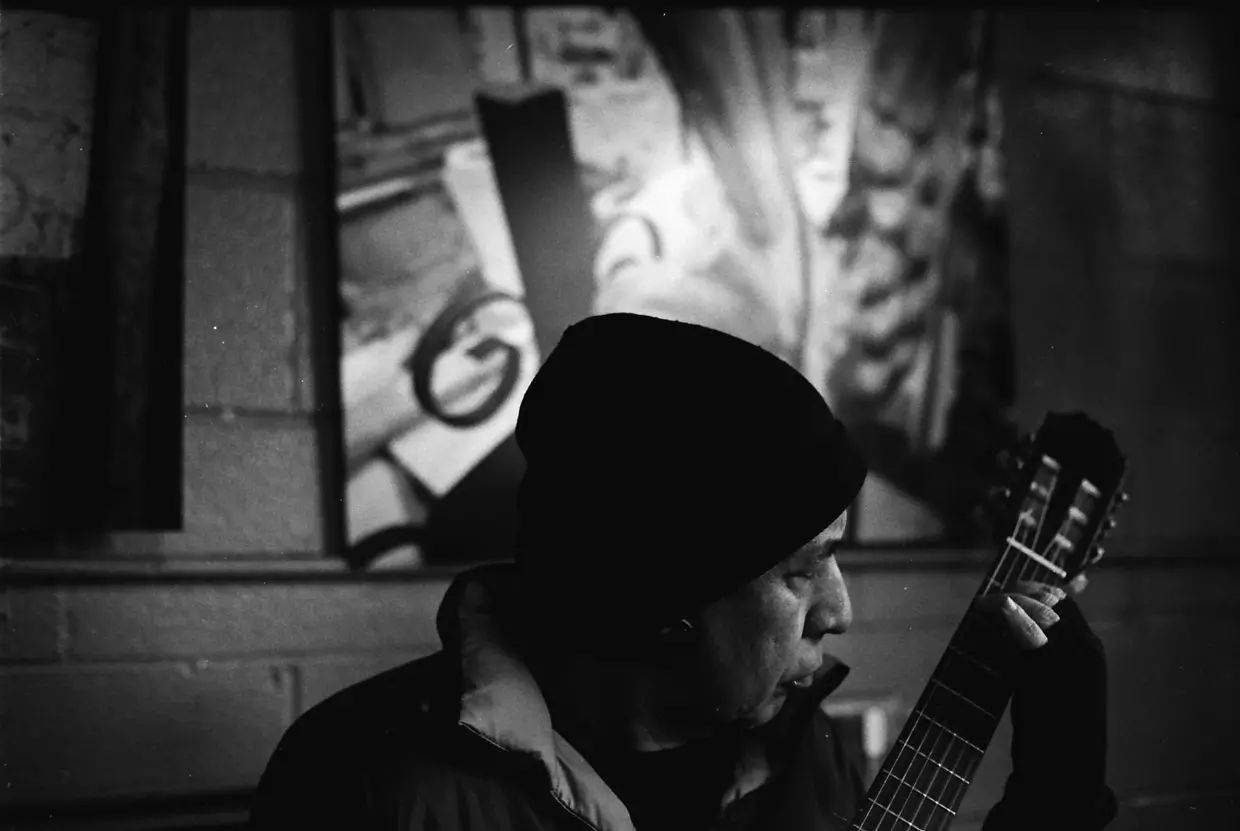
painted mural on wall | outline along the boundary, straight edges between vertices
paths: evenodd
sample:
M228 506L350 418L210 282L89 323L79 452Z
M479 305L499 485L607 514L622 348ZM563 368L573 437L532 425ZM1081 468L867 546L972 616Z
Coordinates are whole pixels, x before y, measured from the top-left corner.
M530 195L505 191L501 129L480 116L479 100L514 101L558 89L577 180L565 193L589 206L589 256L576 273L589 283L588 306L572 314L635 311L704 323L758 343L801 369L858 434L875 466L858 508L857 533L866 542L965 538L981 481L976 474L1011 404L1011 365L1004 282L1003 189L998 106L988 75L990 39L978 15L880 15L866 11L804 9L792 19L775 12L702 11L666 14L585 8L528 10L489 7L336 13L342 366L349 535L354 562L374 566L428 565L503 555L509 501L522 465L511 439L520 397L541 360L538 327L554 311L519 264L529 223L518 221ZM466 522L436 524L438 516L479 516L479 509L499 515L490 539Z

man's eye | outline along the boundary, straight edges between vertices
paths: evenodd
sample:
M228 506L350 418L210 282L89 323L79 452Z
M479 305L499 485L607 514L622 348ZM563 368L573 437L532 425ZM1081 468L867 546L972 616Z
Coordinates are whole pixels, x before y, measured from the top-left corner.
M817 557L808 568L788 573L790 577L812 581L818 579L826 567L828 562L833 555L833 551L821 556Z

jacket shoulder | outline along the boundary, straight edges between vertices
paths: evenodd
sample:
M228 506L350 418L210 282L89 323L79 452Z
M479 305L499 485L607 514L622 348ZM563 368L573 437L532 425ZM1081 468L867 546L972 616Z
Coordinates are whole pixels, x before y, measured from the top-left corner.
M459 702L458 681L446 653L437 652L431 655L387 670L343 689L310 708L296 720L290 730L302 733L329 734L343 730L360 738L375 738L364 734L375 729L389 735L400 729L419 729L436 720L457 719Z
M445 708L455 685L442 652L385 671L336 693L299 716L282 736L261 777L252 805L251 828L284 827L303 821L317 827L327 821L354 823L372 814L380 794L382 772L412 761L401 757L432 756L440 740L431 738L447 729L440 722L450 718Z
M288 729L269 761L254 798L250 828L327 827L369 828L545 829L557 826L555 807L546 803L547 785L539 780L540 765L493 746L459 726L459 678L448 655L437 653L350 686L311 708Z

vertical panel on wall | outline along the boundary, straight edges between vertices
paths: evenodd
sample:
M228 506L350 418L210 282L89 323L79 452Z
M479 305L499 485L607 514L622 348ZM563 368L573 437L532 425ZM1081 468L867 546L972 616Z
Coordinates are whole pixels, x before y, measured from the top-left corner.
M0 533L23 533L47 527L50 508L50 464L53 440L55 374L52 360L55 311L53 289L72 273L72 265L63 260L0 256Z
M478 111L517 260L540 351L547 355L570 324L591 314L594 286L586 277L591 271L593 227L589 204L578 180L578 166L573 154L566 97L559 89L525 89L518 87L502 92L483 92L478 97Z
M45 532L52 517L53 460L60 438L56 427L58 382L57 347L79 334L63 326L65 298L80 285L83 221L96 123L94 74L98 58L99 25L96 19L7 8L0 22L0 70L5 91L0 103L3 139L0 143L0 533ZM56 89L49 89L49 78L56 78Z
M183 315L182 304L186 28L183 11L110 11L84 19L24 12L6 13L5 126L20 120L5 137L5 188L15 209L3 227L6 284L17 284L15 318L5 324L6 399L14 384L35 384L37 396L5 403L4 479L20 473L35 486L16 521L22 530L39 532L179 528L181 521ZM33 357L8 341L26 339L32 326L42 333L42 345ZM43 450L37 460L23 452L21 464L10 464L10 452L26 441Z
M81 293L80 338L65 356L65 367L79 368L62 409L63 446L57 477L58 526L91 529L178 529L181 525L184 210L187 24L185 11L131 10L104 14L99 62L96 141L88 206ZM98 518L82 512L91 504L102 506Z
M345 481L342 411L337 393L341 384L339 322L343 316L339 278L339 245L333 196L338 190L336 143L326 139L358 116L355 106L364 106L365 95L351 83L357 78L346 70L351 54L348 25L334 25L333 15L328 9L295 14L295 63L303 165L299 189L303 255L297 264L306 271L300 283L306 293L314 394L313 406L318 464L323 548L332 554L346 550L344 491ZM325 88L335 88L335 101L323 95ZM358 97L343 103L340 96L355 93Z

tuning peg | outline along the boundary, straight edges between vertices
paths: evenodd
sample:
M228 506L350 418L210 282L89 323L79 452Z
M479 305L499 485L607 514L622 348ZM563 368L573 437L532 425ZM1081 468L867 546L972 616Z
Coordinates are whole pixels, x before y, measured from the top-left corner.
M1130 501L1130 495L1126 492L1121 491L1118 495L1118 500L1121 504L1126 503Z
M1091 565L1095 564L1105 556L1105 549L1101 546L1095 546L1091 551L1091 553L1088 559L1088 564Z
M1102 533L1106 533L1114 529L1118 525L1117 520L1112 517L1108 517L1102 524Z

